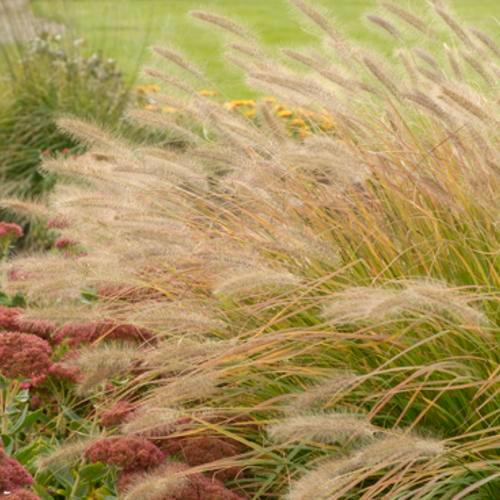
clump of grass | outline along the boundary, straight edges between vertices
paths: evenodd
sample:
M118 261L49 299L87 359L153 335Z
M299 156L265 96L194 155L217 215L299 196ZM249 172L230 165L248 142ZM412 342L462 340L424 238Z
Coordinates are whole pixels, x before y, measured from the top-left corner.
M367 446L350 458L337 459L326 462L307 474L292 486L290 493L287 498L291 500L305 500L314 496L318 498L340 498L344 495L357 489L356 486L371 475L386 470L395 469L396 471L404 466L411 467L420 461L438 456L444 453L444 446L439 441L400 435L378 440ZM359 489L357 494L373 494L384 489L388 474L382 474L381 479L366 489Z
M84 146L60 130L56 124L56 117L63 112L93 119L103 125L118 127L129 99L129 90L115 62L97 55L86 56L81 46L81 40L73 40L68 36L44 33L23 45L18 43L15 50L2 49L2 64L6 69L2 103L0 107L0 196L15 196L28 200L43 198L54 186L57 176L42 172L40 165L44 157L59 156L66 157L83 151ZM38 247L48 247L52 243L51 234L45 230L43 225L31 218L23 218L27 236L23 245L34 245ZM2 210L5 215L12 219L14 212Z
M325 309L325 317L334 324L338 324L362 320L383 321L388 318L400 316L406 313L429 315L435 313L445 315L450 315L459 321L479 326L487 322L486 317L479 311L468 305L471 298L464 294L460 294L440 283L421 281L410 281L402 284L403 288L398 289L366 288L361 287L343 290Z
M405 45L403 20L424 36L454 38L453 66L434 67L443 55L404 49L396 63L377 64L378 58L346 41L325 16L303 0L291 2L325 33L327 47L335 47L341 79L319 78L322 52L303 58L313 77L264 55L255 63L253 51L235 51L249 72L249 79L291 105L331 114L335 131L300 138L278 129L263 107L253 121L230 112L213 99L195 92L188 74L182 81L162 75L190 116L189 133L195 136L186 149L164 153L128 144L74 118L60 123L95 148L71 164L60 159L46 164L45 169L68 175L67 183L56 190L48 203L54 214L72 221L62 235L81 241L89 253L71 260L62 256L18 258L10 265L31 273L10 283L17 292L27 287L33 302L71 303L80 292L101 284L155 293L143 300L96 299L93 309L127 324L145 323L152 300L155 340L137 348L144 364L129 372L130 382L115 380L107 392L95 391L95 399L133 400L141 410L121 430L131 434L143 432L152 443L163 430L167 456L176 457L179 433L187 441L204 432L240 443L242 453L198 465L193 472L215 473L235 465L245 470L228 485L256 498L289 494L290 498L378 498L452 497L465 490L492 499L496 491L497 408L498 271L494 260L498 245L498 155L495 88L475 71L456 72L455 62L463 69L472 53L488 69L491 63L473 40L474 32L460 26L440 2L434 2L436 24L431 33L418 17L392 4L384 4ZM231 21L198 12L196 18L215 24L237 38L249 36ZM137 478L137 492L157 476ZM166 59L179 66L177 56L165 51ZM197 178L171 174L193 170ZM175 131L178 124L165 121L162 126ZM192 310L179 318L188 303Z
M54 179L45 175L37 168L44 155L70 154L79 151L78 143L59 130L54 122L59 113L69 113L92 119L102 124L116 124L122 115L128 99L128 90L114 61L97 56L84 57L78 40L73 41L60 35L41 34L25 48L20 46L18 51L4 52L3 56L9 63L7 104L3 104L2 117L0 124L0 143L3 148L0 170L4 194L14 194L25 197L39 197L53 185ZM12 191L4 192L9 185Z

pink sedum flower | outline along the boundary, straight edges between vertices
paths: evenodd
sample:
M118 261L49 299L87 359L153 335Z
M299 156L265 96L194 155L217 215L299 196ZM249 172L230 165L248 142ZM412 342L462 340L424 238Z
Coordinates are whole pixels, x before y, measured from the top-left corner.
M24 487L29 486L33 483L33 479L26 469L18 462L14 459L10 458L0 446L0 494L5 491L13 491Z
M81 375L80 370L76 367L68 366L61 362L52 364L48 371L48 374L55 378L60 380L64 380L73 383L77 383L81 379Z
M15 331L32 334L45 339L49 340L56 327L54 323L46 320L26 319L22 317L23 310L18 308L9 308L0 306L0 330Z
M61 237L56 240L55 244L54 244L56 248L61 250L70 248L76 245L77 244L74 240L68 239L70 238Z
M26 319L21 316L15 320L16 326L16 331L18 331L31 334L50 341L52 334L56 328L55 324L53 322L45 320L30 319Z
M0 330L6 330L10 331L17 330L17 322L22 313L22 309L16 308L11 308L0 306Z
M100 417L100 422L103 427L113 427L121 424L125 422L130 415L135 411L136 407L137 406L127 401L118 401L109 409L103 412Z
M181 453L184 459L189 466L196 466L216 461L221 459L235 456L242 452L241 446L238 442L223 438L212 436L194 436L190 437L183 437L166 440L166 445L160 447L165 451L167 455L171 455ZM241 472L241 468L237 467L230 467L215 471L214 476L223 481L235 478Z
M153 334L147 330L132 325L124 324L118 324L112 321L106 320L98 322L78 323L70 323L62 327L55 335L54 340L57 344L66 340L69 345L73 347L94 342L102 338L109 340L129 341L142 343L153 339Z
M9 378L32 378L35 384L41 382L47 374L52 363L50 359L51 349L48 342L34 335L17 332L2 332L0 335L0 373Z
M158 465L164 460L164 454L158 447L148 440L140 437L129 436L125 437L107 438L99 440L89 445L85 451L85 458L92 462L102 462L111 465L115 465L127 469L137 469L144 470L149 469Z
M5 238L10 240L14 240L22 237L24 233L22 227L15 223L0 222L0 239Z

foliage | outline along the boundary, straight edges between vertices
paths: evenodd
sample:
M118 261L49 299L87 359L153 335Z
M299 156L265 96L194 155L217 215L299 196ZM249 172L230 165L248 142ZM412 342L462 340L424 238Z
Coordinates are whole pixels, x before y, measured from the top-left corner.
M38 471L37 462L40 456L48 453L74 433L82 435L90 431L91 425L89 421L81 418L69 405L73 404L64 394L60 387L54 384L52 395L57 402L57 406L47 405L36 407L32 389L24 387L22 383L10 380L0 376L0 388L1 430L0 441L6 453L24 465L34 476L33 490L44 500L61 499L102 498L115 498L112 483L113 473L103 465L95 464L81 464L52 467L44 471Z

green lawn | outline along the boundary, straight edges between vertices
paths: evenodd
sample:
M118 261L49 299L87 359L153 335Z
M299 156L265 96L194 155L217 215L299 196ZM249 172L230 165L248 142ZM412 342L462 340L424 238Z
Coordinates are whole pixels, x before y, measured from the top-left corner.
M184 49L191 58L198 63L226 94L232 96L245 96L247 92L240 74L223 62L222 53L223 44L221 36L213 30L193 21L187 14L192 9L216 10L239 19L260 35L263 41L273 47L314 43L314 36L297 22L297 16L285 0L35 0L34 4L37 12L63 21L71 26L94 46L105 48L107 54L117 59L122 67L129 73L142 64L147 53L146 47L152 43L166 41ZM362 18L363 13L375 9L376 0L317 0L317 3L328 8L344 31L367 45L387 51L391 49L384 36L369 28ZM498 19L500 15L500 2L496 0L455 0L453 4L460 15L470 23L486 29L493 34L498 32ZM425 4L425 0L397 0L396 3L410 5L420 9Z

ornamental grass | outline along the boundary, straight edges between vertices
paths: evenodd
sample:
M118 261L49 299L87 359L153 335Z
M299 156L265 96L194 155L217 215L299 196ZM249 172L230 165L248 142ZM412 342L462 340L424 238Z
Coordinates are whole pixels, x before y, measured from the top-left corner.
M27 294L27 317L54 322L56 339L71 352L64 365L86 368L87 383L72 389L92 407L97 419L117 414L105 427L95 424L86 436L95 440L81 456L118 465L123 498L243 498L336 499L495 498L499 488L498 215L499 211L498 100L499 49L490 36L464 25L442 1L432 1L425 18L386 1L368 20L398 47L394 57L383 58L348 40L328 17L304 0L290 1L322 39L322 47L268 56L244 27L217 15L196 11L193 17L227 33L229 57L245 70L250 84L293 109L302 108L333 117L334 130L312 129L306 137L290 133L264 100L251 120L198 89L200 72L170 48L155 51L165 69L148 70L162 88L155 98L177 104L175 117L143 109L129 116L185 138L183 150L134 145L92 123L65 116L58 123L65 132L88 145L90 151L78 157L46 160L42 168L61 177L47 205L52 219L68 221L59 233L85 250L77 255L55 254L13 258L5 271L19 271L6 290ZM123 460L110 459L119 443L142 443L128 448ZM142 458L140 447L148 458L146 470L126 470ZM420 49L405 40L418 38Z

